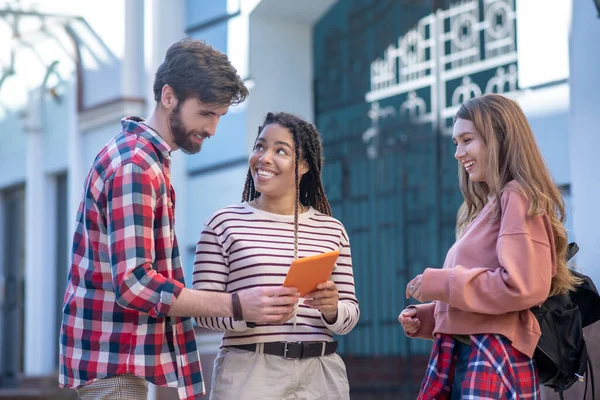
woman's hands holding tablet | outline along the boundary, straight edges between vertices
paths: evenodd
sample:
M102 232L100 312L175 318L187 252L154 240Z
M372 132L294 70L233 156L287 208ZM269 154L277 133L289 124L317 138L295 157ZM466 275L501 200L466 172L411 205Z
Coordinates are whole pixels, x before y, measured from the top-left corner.
M317 290L311 292L306 295L305 298L304 304L321 312L325 320L328 324L332 324L336 322L338 313L338 305L339 295L337 287L333 281L327 281L317 285Z

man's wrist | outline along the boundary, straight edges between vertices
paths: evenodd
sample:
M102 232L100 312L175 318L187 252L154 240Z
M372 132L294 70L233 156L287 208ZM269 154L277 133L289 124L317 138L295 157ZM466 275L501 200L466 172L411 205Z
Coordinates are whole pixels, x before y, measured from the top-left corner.
M235 292L231 294L231 296L232 312L234 321L241 321L244 319L243 316L242 308L238 293L236 292Z
M232 312L234 321L242 321L244 320L242 308L238 293L236 292L235 292L231 294L231 298ZM256 323L245 321L247 327L250 328L254 328L256 327Z

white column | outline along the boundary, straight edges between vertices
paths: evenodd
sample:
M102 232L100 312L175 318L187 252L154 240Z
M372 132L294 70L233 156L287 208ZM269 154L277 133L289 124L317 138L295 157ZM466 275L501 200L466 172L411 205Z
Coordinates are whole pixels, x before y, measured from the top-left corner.
M569 126L569 157L571 180L574 236L581 249L576 261L577 265L594 280L596 285L600 286L600 232L598 228L600 221L600 158L598 154L600 147L600 114L597 109L600 102L600 73L600 48L597 42L590 39L600 37L600 20L593 1L573 1L572 21L570 43L570 103Z
M51 267L54 263L54 259L48 259L49 249L54 243L53 237L47 237L49 224L48 216L53 210L48 210L46 201L49 190L48 182L44 175L43 162L44 157L42 137L42 129L40 107L40 92L36 90L30 93L28 108L24 122L24 131L26 135L26 181L25 204L25 335L24 346L25 350L24 371L26 375L46 375L52 373L54 369L54 351L57 345L54 341L55 336L42 334L54 328L54 281L55 275Z
M164 1L160 0L146 0L145 29L145 37L150 39L145 48L148 52L146 60L146 75L148 79L146 83L146 98L147 116L152 113L156 105L153 92L154 77L157 69L164 59L166 51L171 44L185 37L185 0ZM186 199L187 193L186 189L187 183L186 160L181 151L173 152L171 173L172 183L176 192L176 226L175 230L180 244L184 244ZM154 400L158 397L155 385L149 385L148 400ZM182 262L185 267L185 247L179 247L182 254Z
M0 320L3 320L4 316L4 305L6 301L5 295L6 293L6 283L4 271L5 267L4 263L5 259L4 253L5 251L5 236L4 238L5 230L5 203L4 194L0 191ZM7 334L0 328L0 351L4 352L3 344L4 345L3 335Z
M67 247L61 250L67 253L67 263L63 267L67 270L67 274L70 268L72 244L76 222L77 213L83 190L84 180L89 166L84 166L83 160L85 159L84 153L83 142L79 128L79 111L77 105L77 76L73 74L67 85L68 93L64 98L68 112L67 113L67 138L66 142L67 150L67 192L66 231L67 237L66 241ZM57 289L64 293L65 287L65 282L61 282L56 285ZM57 342L54 346L58 346Z
M2 311L5 300L5 294L4 257L5 251L4 247L5 243L5 236L4 238L5 230L5 201L3 192L0 191L0 321L3 318ZM2 333L3 335L2 329L0 329L0 351L2 351Z
M122 79L121 84L123 97L128 99L133 98L140 98L144 96L145 75L144 64L144 0L127 0L124 5L125 9L125 45L122 63Z
M247 148L249 153L255 141L257 129L268 111L281 110L291 112L312 122L314 118L313 67L313 26L336 0L304 1L287 2L285 7L280 6L281 0L262 0L257 5L252 2L242 3L242 14L239 18L249 18L248 32L236 31L232 28L238 23L230 22L229 34L235 33L235 37L229 36L228 41L236 41L245 34L249 35L247 49L240 48L238 51L248 50L249 75L252 79L254 85L246 105L247 109L246 119L247 127ZM247 9L246 3L252 3ZM273 78L285 76L285 79ZM300 13L303 18L296 18ZM248 17L245 12L250 12ZM271 56L277 53L277 57Z
M150 34L151 40L149 59L150 61L147 67L147 76L152 78L146 83L149 90L147 97L147 111L148 115L153 111L156 104L152 91L156 71L164 59L167 49L175 42L185 37L185 0L166 1L158 0L148 0L146 9L152 8L146 17L146 23L150 23L150 32L145 32ZM172 184L176 192L176 233L180 247L183 265L187 267L187 261L192 261L186 259L185 236L185 229L187 202L187 156L180 150L173 152L171 163ZM185 282L190 286L191 282Z
M147 110L148 115L154 110L155 104L153 92L152 90L156 71L164 59L167 49L175 42L185 37L185 0L179 0L166 1L160 0L146 0L145 7L145 36L148 40L145 47L147 51L146 58L146 70L148 78L148 82L146 82Z
M67 142L67 155L68 161L67 165L68 187L68 201L67 218L69 253L71 249L71 240L73 237L77 212L82 195L84 180L89 166L83 164L84 156L84 150L82 142L81 132L79 132L79 115L77 105L77 79L74 74L68 84L69 93L65 98L68 107ZM68 259L70 260L70 254Z

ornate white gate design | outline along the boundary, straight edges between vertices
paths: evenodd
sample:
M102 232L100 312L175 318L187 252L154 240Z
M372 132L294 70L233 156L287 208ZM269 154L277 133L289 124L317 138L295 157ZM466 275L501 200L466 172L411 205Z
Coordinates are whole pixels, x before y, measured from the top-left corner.
M513 97L517 91L517 60L515 22L516 14L514 0L465 0L456 3L446 10L440 10L421 19L416 26L387 47L382 57L372 61L370 68L370 90L364 97L371 107L367 115L371 120L371 126L363 136L363 140L370 144L367 149L369 157L377 157L377 139L379 119L393 117L404 117L416 122L428 123L445 134L451 133L451 119L464 101L484 93L501 93ZM495 69L495 73L487 82L482 88L470 78L474 74ZM380 101L403 94L406 99L397 110L392 106L381 106ZM430 87L431 100L429 106L416 92ZM453 80L458 82L449 94L447 87Z

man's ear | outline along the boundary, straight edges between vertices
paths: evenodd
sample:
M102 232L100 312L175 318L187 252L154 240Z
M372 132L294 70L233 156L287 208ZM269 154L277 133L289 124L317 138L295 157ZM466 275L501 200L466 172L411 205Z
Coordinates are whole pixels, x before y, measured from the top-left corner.
M178 100L173 90L169 85L165 84L162 89L161 96L161 104L165 109L170 110L174 109L177 105L178 104Z

